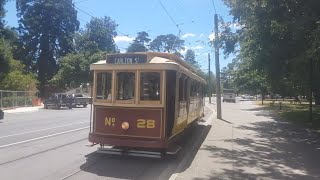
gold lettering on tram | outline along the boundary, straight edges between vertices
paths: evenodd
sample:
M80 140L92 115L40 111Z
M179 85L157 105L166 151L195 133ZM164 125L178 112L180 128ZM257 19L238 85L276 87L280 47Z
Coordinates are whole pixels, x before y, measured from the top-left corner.
M105 126L115 126L115 121L116 121L114 117L105 117Z
M152 129L150 128L155 128L155 120L148 120L142 119L138 119L137 122L137 128L148 128Z

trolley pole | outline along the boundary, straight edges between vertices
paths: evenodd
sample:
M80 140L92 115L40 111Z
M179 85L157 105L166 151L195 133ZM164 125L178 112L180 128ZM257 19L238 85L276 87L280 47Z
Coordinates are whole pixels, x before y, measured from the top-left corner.
M211 85L211 70L210 66L211 62L210 57L210 53L208 53L208 68L209 66L208 72L209 70L208 74L209 78L208 76L208 82L209 80L208 85L208 91L209 103L211 103L211 99L212 93L211 88L212 90Z
M214 16L214 22L215 38L214 42L215 48L215 57L216 75L216 93L217 113L217 117L218 119L222 119L221 104L221 96L220 79L220 73L219 56L219 43L218 26L218 18L216 13Z

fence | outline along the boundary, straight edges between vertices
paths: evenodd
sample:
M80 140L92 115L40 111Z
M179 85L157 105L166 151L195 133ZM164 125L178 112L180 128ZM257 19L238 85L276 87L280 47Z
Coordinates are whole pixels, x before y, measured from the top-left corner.
M38 99L38 91L12 91L0 90L0 108L3 109L17 107L25 107L29 106L40 105L40 103Z

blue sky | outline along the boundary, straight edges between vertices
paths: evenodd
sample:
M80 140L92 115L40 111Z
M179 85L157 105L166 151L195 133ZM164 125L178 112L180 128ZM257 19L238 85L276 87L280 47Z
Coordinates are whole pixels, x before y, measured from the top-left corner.
M138 31L145 31L149 33L151 39L152 39L159 35L172 33L173 34L178 35L179 30L162 7L159 0L118 0L114 1L96 0L75 0L75 6L79 8L78 13L78 19L80 22L80 26L83 27L91 19L90 15L97 17L110 16L118 25L118 37L114 38L121 51L125 51L129 44L135 37ZM207 53L211 53L212 64L211 66L214 71L213 50L207 43L209 42L209 37L213 30L213 17L215 12L214 10L212 0L161 0L162 3L175 22L177 23L182 31L179 35L181 39L185 40L185 45L187 49L193 49L196 53L196 58L204 71L208 69ZM16 27L18 18L16 16L15 1L11 1L6 4L7 15L5 19L8 26ZM213 0L218 14L222 16L227 21L232 21L232 16L229 15L228 8L223 4L222 0ZM224 59L221 49L220 51L220 63L221 67L226 66L231 60L232 58Z

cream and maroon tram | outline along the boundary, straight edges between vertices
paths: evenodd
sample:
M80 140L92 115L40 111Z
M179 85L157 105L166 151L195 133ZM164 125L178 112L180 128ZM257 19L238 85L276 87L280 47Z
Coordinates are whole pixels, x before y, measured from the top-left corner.
M90 69L93 73L93 101L92 122L90 128L89 141L95 144L106 145L127 148L149 148L153 149L164 150L168 148L171 142L189 125L203 115L203 88L206 81L197 75L195 70L177 56L169 53L143 52L145 53L135 53L109 54L106 59L91 65Z

